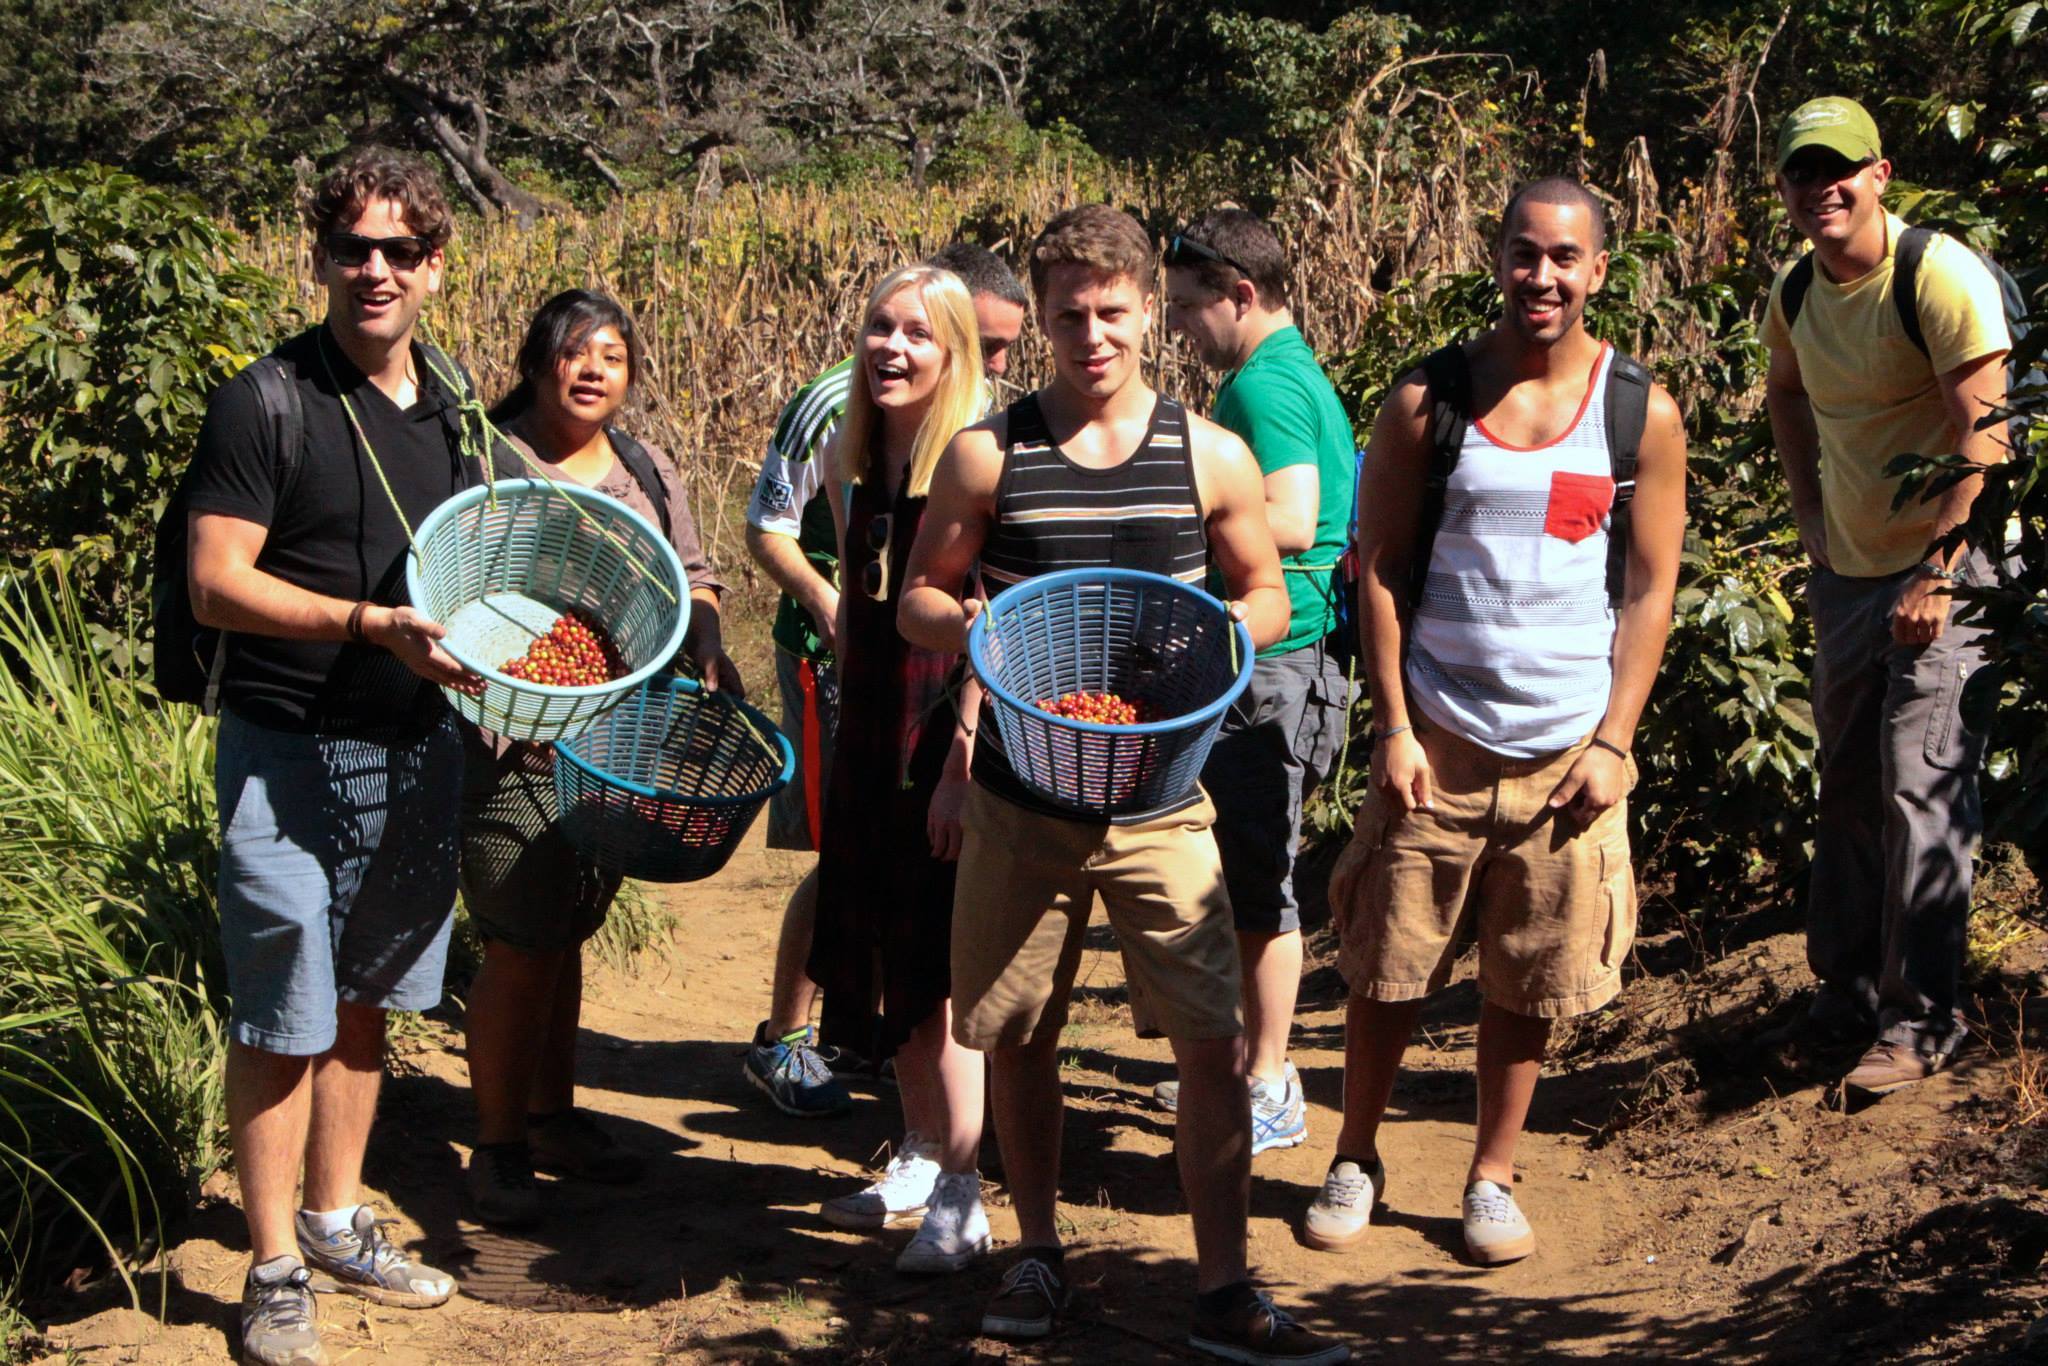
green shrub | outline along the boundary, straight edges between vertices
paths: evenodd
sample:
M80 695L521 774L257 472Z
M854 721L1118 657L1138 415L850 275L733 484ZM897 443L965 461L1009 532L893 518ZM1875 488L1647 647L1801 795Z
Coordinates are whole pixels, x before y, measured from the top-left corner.
M0 822L0 1043L0 1276L29 1285L68 1271L117 1234L139 1241L154 1228L156 1202L180 1203L187 1186L222 1161L220 1066L224 983L219 961L211 771L213 726L184 708L163 710L95 637L70 578L43 570L0 585Z
M228 261L234 241L195 200L148 186L132 176L91 165L0 180L0 290L11 295L11 322L0 334L0 547L15 565L38 552L77 554L91 577L89 601L96 616L113 619L144 585L154 523L187 461L211 390L271 344L286 316L284 286L263 272Z

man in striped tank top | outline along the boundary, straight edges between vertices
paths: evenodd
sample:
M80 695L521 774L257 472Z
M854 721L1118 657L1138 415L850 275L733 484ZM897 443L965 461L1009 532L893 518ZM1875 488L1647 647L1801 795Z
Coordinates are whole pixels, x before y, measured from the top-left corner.
M1348 1348L1305 1330L1250 1283L1246 1260L1250 1143L1236 946L1207 797L1199 788L1163 809L1110 820L1068 812L1031 794L1009 768L992 727L980 730L957 880L951 963L955 1038L993 1055L993 1110L1023 1247L981 1321L989 1335L1040 1338L1068 1299L1056 1213L1062 1107L1057 1047L1094 897L1100 895L1122 948L1137 1029L1170 1038L1182 1081L1175 1148L1195 1231L1199 1279L1190 1345L1237 1362L1319 1364L1349 1360ZM1255 461L1240 439L1151 391L1139 371L1157 267L1151 242L1137 222L1105 205L1085 205L1054 218L1031 249L1031 282L1054 361L1054 382L956 437L939 465L910 563L898 621L906 637L924 647L961 653L980 601L963 601L974 568L991 588L1067 567L1141 568L1201 583L1213 563L1258 646L1283 637L1290 611Z
M1581 317L1607 266L1600 206L1578 182L1552 178L1523 187L1506 206L1496 261L1505 317L1479 340L1442 352L1397 383L1376 418L1360 493L1362 645L1376 728L1370 793L1332 879L1331 906L1341 934L1340 968L1349 986L1344 1117L1333 1163L1303 1225L1309 1244L1332 1250L1359 1242L1387 1180L1376 1137L1422 1000L1443 986L1467 936L1479 949L1478 1134L1463 1201L1466 1248L1484 1266L1530 1254L1535 1238L1512 1193L1514 1148L1527 1115L1552 1021L1597 1010L1615 997L1636 923L1624 798L1636 778L1629 745L1662 658L1683 537L1685 436L1676 403L1637 366L1588 334ZM1608 390L1636 384L1631 422L1620 420ZM1634 449L1633 502L1618 502L1617 475ZM1610 565L1609 531L1626 544Z

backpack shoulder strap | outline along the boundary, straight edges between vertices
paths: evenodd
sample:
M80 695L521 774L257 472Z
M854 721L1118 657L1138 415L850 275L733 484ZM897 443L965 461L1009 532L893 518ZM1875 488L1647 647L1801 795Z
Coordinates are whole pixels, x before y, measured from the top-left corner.
M1780 292L1780 303L1788 332L1796 322L1814 277L1815 267L1813 255L1809 250L1787 273Z
M1604 396L1604 424L1615 491L1610 513L1606 576L1609 603L1618 609L1624 599L1627 556L1632 524L1632 506L1641 441L1646 427L1648 399L1654 380L1648 368L1633 358L1616 351L1610 360Z
M1442 518L1447 486L1458 461L1471 416L1471 376L1469 360L1460 344L1453 343L1428 354L1421 363L1431 402L1430 459L1410 568L1410 608L1420 603L1433 551L1433 543Z
M643 445L616 428L607 428L607 433L619 458L654 506L664 537L673 539L672 519L667 485L650 453Z
M303 462L303 441L304 421L303 404L296 379L278 353L272 352L251 363L250 374L272 434L276 498L279 506L294 488Z
M1901 233L1895 248L1892 288L1894 304L1907 337L1924 356L1930 354L1921 326L1917 297L1917 275L1928 246L1935 233L1926 227L1909 227Z

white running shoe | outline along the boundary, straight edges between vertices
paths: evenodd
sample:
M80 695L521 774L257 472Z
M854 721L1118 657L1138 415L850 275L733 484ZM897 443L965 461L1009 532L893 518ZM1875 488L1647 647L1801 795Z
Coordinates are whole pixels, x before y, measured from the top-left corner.
M915 1236L900 1254L896 1264L899 1271L924 1274L948 1273L960 1270L987 1251L991 1245L989 1225L980 1197L980 1174L970 1173L941 1173L933 1186L924 1218Z
M1534 1251L1535 1243L1533 1232L1509 1190L1493 1182L1482 1179L1472 1182L1465 1192L1463 1207L1463 1232L1468 1251L1474 1260L1485 1265L1499 1264L1524 1258Z
M1335 1251L1350 1247L1366 1236L1373 1207L1384 1199L1386 1176L1383 1162L1376 1158L1367 1168L1347 1159L1333 1162L1327 1173L1320 1191L1308 1209L1303 1222L1303 1239L1312 1248Z
M940 1170L936 1160L937 1146L911 1130L880 1176L860 1191L826 1200L820 1208L825 1219L836 1226L853 1229L880 1229L923 1219Z

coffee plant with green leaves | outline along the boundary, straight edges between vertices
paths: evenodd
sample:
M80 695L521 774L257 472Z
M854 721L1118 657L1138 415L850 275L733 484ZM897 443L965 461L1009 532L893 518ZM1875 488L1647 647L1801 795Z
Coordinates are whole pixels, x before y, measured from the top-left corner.
M70 555L91 583L96 615L113 619L144 585L152 528L190 455L209 395L219 383L273 344L288 316L285 287L266 273L232 261L233 239L197 201L101 166L29 173L0 182L0 292L10 297L0 317L0 542L11 565L41 555Z

